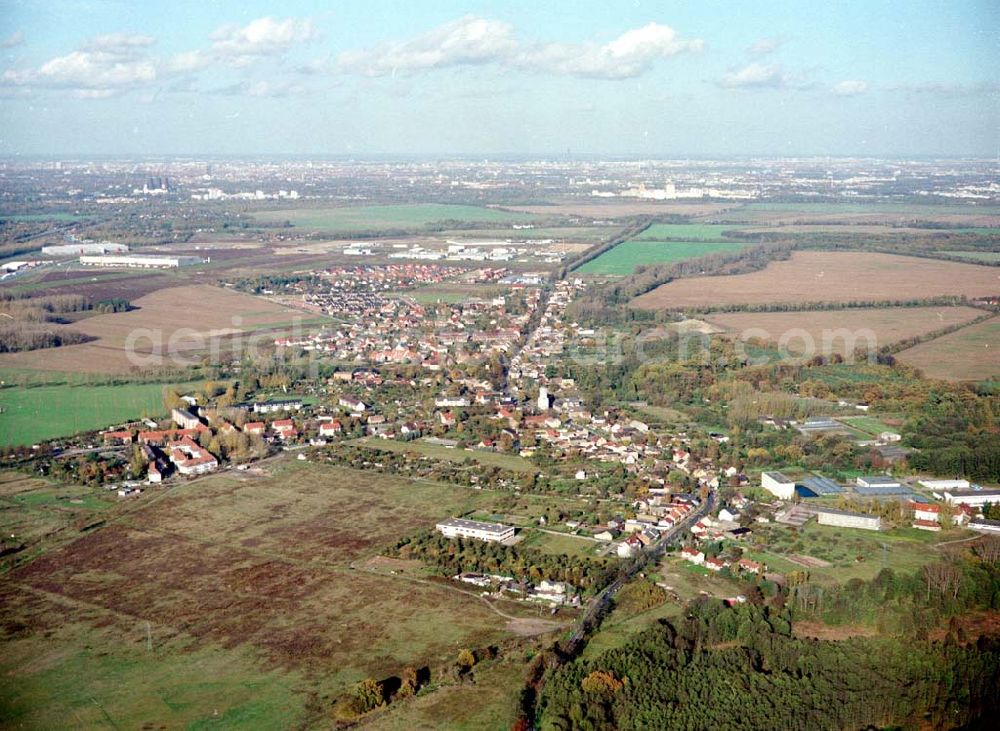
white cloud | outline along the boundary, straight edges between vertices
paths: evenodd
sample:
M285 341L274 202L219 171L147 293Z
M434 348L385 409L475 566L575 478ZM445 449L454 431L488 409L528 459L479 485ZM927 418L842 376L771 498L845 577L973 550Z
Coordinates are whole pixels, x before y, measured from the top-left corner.
M112 34L92 38L75 51L50 59L36 68L6 70L1 79L4 85L31 88L63 89L72 91L77 97L91 99L103 98L154 82L158 75L156 66L142 50L156 42L151 36Z
M22 44L25 42L25 35L23 30L16 30L9 36L1 41L0 42L0 49L8 49L13 48Z
M141 50L153 45L157 40L150 35L122 33L112 33L97 36L85 42L80 48L85 51L118 55L133 55Z
M832 92L837 95L844 96L852 96L862 94L868 90L868 82L861 80L844 80L837 83L832 86Z
M885 87L889 91L900 92L914 94L923 94L938 95L948 97L959 97L983 95L992 95L1000 93L1000 83L994 82L984 82L972 84L929 82L912 84L904 84Z
M229 24L220 27L210 35L213 50L219 55L228 59L235 65L246 65L261 57L283 54L296 45L316 40L317 34L310 18L294 18L278 19L271 17L261 17L244 26Z
M203 69L211 64L211 59L208 54L200 50L194 50L190 51L178 53L169 59L166 65L167 70L176 73L189 73Z
M686 52L700 52L705 47L701 39L683 40L672 27L652 22L643 27L627 31L616 39L604 45L590 43L570 44L544 44L521 53L516 60L517 65L531 69L592 78L619 79L635 77L649 70L655 61Z
M384 43L369 49L342 52L338 58L337 69L369 76L380 76L460 65L481 64L502 60L510 55L518 45L512 34L512 25L499 21L465 16L407 41Z
M655 23L628 31L604 45L591 42L577 43L543 43L524 45L515 38L512 26L504 22L469 15L451 22L409 40L388 42L371 48L344 52L338 58L337 67L340 71L371 76L380 76L465 65L501 64L528 70L597 78L618 79L636 76L650 69L655 61L685 52L700 52L704 46L703 41L682 39L672 27Z
M775 88L783 86L786 81L786 75L781 65L776 63L768 64L753 62L740 69L726 73L721 80L721 85L730 88Z
M779 36L761 38L746 49L746 53L753 57L760 57L768 55L772 53L785 43L785 39Z

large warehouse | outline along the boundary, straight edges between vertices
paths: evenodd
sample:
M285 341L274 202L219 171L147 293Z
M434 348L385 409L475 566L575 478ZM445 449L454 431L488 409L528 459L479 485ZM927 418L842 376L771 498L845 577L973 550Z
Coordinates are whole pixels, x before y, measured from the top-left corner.
M827 525L839 527L856 528L877 531L881 529L881 520L879 516L852 512L822 507L814 507L813 510L817 517L817 522L821 525Z
M472 538L485 541L496 542L504 542L514 537L515 531L514 527L501 524L454 518L437 524L436 529L448 538Z
M789 500L793 497L795 490L795 482L779 472L763 472L761 475L761 486L772 494L781 499Z
M944 500L950 505L963 504L973 507L981 507L988 503L994 505L1000 503L1000 489L974 489L976 488L962 489L957 488L943 490Z
M138 268L175 268L205 263L209 261L196 256L164 256L142 255L100 255L88 256L80 256L80 263L87 266Z

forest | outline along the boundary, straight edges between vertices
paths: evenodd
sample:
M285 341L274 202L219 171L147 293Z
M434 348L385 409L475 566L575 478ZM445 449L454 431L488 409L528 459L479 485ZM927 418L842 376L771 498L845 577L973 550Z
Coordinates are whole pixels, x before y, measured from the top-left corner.
M906 641L890 637L858 637L837 641L795 638L789 611L749 605L726 606L722 601L706 598L690 604L685 618L672 624L663 620L622 646L590 659L579 659L550 672L538 701L539 728L562 731L636 728L683 729L824 729L914 727L927 728L986 727L983 721L998 711L997 687L1000 682L1000 643L985 638L973 643Z

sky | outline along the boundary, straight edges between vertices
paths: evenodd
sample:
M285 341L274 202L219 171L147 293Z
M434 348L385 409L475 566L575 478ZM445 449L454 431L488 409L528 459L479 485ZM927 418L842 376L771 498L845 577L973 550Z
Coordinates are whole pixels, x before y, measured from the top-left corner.
M162 3L125 0L0 0L0 155L329 155L725 157L753 156L1000 157L1000 3L995 0L795 0L633 0L355 1L174 0Z

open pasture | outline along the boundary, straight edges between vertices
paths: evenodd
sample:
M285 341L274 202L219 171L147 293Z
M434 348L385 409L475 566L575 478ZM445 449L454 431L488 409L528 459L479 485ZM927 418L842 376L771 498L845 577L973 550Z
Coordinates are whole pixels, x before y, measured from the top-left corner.
M240 333L304 324L307 313L246 294L208 285L184 285L161 289L133 300L134 309L127 312L103 314L81 320L71 327L96 339L87 343L56 348L0 355L0 367L99 373L126 373L133 370L185 365L171 362L170 353L175 352L182 356L207 348L212 340ZM130 358L126 350L130 343L130 339L136 358Z
M970 381L1000 380L1000 318L993 318L897 353L897 359L908 365L921 369L926 376L945 380Z
M993 267L877 253L795 251L788 260L772 262L763 270L738 275L679 278L633 300L633 306L648 309L673 308L702 308L738 304L766 304L868 301L874 302L919 299L938 296L957 296L980 297L1000 294L1000 271Z
M258 221L273 224L289 222L294 228L329 233L372 232L398 230L418 230L446 222L485 223L527 222L539 218L527 213L475 206L435 204L413 204L406 205L366 206L335 208L296 208L257 212L253 215Z
M630 240L612 248L574 271L584 274L625 276L632 274L637 266L677 262L718 253L726 253L739 250L747 244L737 243L720 243L704 241L668 241Z
M146 416L156 417L164 414L163 392L171 386L157 383L95 386L80 386L58 385L27 388L7 387L0 389L0 446L17 445L28 445L44 440L102 428L117 423Z
M96 723L135 728L145 723L173 727L212 722L227 726L286 727L329 708L330 698L362 678L396 675L407 665L439 667L452 660L460 647L478 647L507 638L506 621L478 598L438 583L373 573L354 563L407 533L475 505L481 492L282 460L264 477L218 475L177 487L118 520L12 571L2 589L4 640L16 648L0 661L5 675L16 678L18 693L18 720L25 726L45 727L45 718L99 718ZM94 656L93 672L78 671L87 655ZM134 692L132 681L143 683L143 693ZM183 668L179 675L163 671Z
M849 355L858 347L870 348L873 352L882 347L909 338L968 322L982 315L983 311L968 307L895 307L891 308L867 308L834 310L752 313L721 313L708 316L706 320L724 329L727 335L765 340L770 343L780 343L791 352L802 353L811 343L815 353Z

